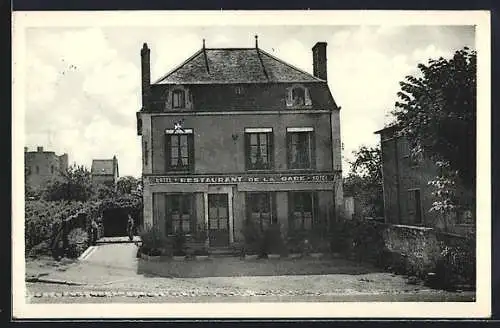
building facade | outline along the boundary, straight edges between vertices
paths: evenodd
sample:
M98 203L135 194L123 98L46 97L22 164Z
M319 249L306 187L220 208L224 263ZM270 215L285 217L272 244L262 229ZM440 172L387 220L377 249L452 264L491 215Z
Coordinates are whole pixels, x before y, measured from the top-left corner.
M433 195L434 187L428 184L429 180L434 180L439 173L439 168L429 159L424 157L416 158L410 155L410 148L408 140L403 136L399 135L397 127L391 126L376 132L381 138L382 167L385 219L386 223L395 224L424 226L452 232L462 233L473 229L474 225L471 208L473 204L464 204L465 208L445 218L435 211L430 211L435 200ZM462 186L457 185L457 192L462 199L470 198L471 191L467 190Z
M246 219L254 220L263 228L274 223L280 224L284 233L327 226L338 217L343 204L341 170L341 149L339 111L327 85L326 62L326 43L317 43L313 49L313 75L304 72L276 58L259 48L256 40L255 48L203 48L175 69L154 83L150 82L150 50L145 43L141 51L143 108L137 113L137 130L142 139L142 165L143 175L144 225L158 227L166 236L177 232L191 233L203 226L208 230L210 247L223 247L243 240L242 229Z
M60 177L62 172L66 171L68 167L68 154L57 155L52 151L44 151L43 147L38 146L36 151L28 151L27 147L24 148L24 154L27 184L31 189L38 190L42 188L52 179Z
M112 188L116 188L119 176L118 161L115 155L112 159L96 159L92 161L91 172L91 176L93 184L102 184Z

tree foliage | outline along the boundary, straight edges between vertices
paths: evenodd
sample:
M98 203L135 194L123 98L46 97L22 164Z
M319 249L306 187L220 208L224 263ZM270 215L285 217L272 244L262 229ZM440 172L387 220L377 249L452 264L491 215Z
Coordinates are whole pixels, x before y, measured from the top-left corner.
M359 215L373 217L380 217L384 215L383 210L383 196L381 166L381 150L379 145L372 147L361 146L358 150L353 152L354 160L349 162L351 169L349 174L344 180L344 194L354 197L356 201L360 206L361 214Z
M132 176L123 176L125 177L120 177L117 182L117 189L119 193L124 194L130 194L137 188L138 184L138 179Z
M409 140L413 153L423 152L425 156L432 159L436 162L445 162L447 168L455 172L465 186L471 188L475 188L476 156L476 52L466 48L456 51L451 59L442 58L429 60L428 64L418 64L419 76L407 76L404 81L400 82L401 90L398 94L399 101L395 103L396 108L393 112L401 132Z
M51 180L47 185L43 193L43 198L46 200L56 201L61 200L88 201L94 194L94 187L91 180L91 174L89 170L83 166L73 165L63 172L61 177Z

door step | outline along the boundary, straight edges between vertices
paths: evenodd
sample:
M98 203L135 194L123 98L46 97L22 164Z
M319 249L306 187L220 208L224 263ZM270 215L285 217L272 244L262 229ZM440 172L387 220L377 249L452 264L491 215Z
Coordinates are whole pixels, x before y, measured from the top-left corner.
M219 247L217 248L209 248L209 254L213 256L233 256L237 255L234 249L228 247L223 248Z
M136 243L141 241L140 237L138 236L134 236L133 240L131 241L128 236L124 236L126 237L103 237L97 240L96 243L97 244L102 244L121 243Z

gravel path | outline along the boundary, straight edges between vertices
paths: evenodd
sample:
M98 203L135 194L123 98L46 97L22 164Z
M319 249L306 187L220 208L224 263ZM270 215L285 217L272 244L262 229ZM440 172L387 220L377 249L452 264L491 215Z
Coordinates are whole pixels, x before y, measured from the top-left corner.
M83 261L64 261L53 267L49 261L36 265L35 261L27 263L27 272L47 273L44 278L81 282L83 286L70 286L62 284L36 283L27 283L27 297L30 302L47 302L52 303L65 302L115 302L119 300L129 302L147 302L151 299L162 302L183 302L219 301L226 299L232 301L305 301L309 300L314 301L389 300L399 299L416 301L425 299L438 301L449 300L473 301L474 292L451 293L430 289L420 284L409 284L405 277L383 272L373 267L341 259L254 260L248 261L233 257L223 257L201 262L194 261L149 262L135 258L137 247L133 244L110 244L97 246Z

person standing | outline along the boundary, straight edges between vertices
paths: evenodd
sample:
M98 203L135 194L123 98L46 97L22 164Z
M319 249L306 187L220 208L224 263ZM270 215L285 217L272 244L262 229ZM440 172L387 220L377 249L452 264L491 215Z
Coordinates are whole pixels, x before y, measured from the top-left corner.
M128 234L130 240L132 241L134 236L134 230L133 232L134 226L134 221L130 214L128 214L127 230L127 234Z

